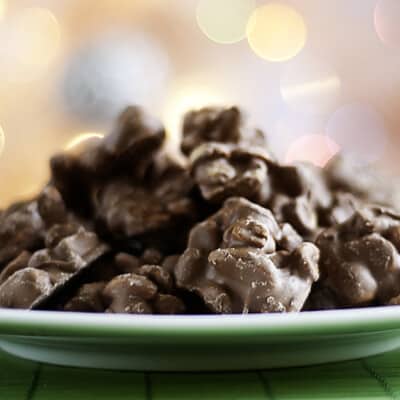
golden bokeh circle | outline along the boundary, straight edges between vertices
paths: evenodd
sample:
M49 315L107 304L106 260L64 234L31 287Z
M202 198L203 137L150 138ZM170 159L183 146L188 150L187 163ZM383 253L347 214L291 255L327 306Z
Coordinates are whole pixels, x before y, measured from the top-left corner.
M198 25L204 34L212 41L223 44L230 44L240 41L246 37L246 25L249 18L256 6L255 0L199 0L196 11L196 17Z
M296 10L289 6L278 3L270 3L256 8L250 17L247 26L247 38L250 46L255 53L260 57L268 61L279 62L288 60L298 54L304 46L307 38L307 30L303 18Z

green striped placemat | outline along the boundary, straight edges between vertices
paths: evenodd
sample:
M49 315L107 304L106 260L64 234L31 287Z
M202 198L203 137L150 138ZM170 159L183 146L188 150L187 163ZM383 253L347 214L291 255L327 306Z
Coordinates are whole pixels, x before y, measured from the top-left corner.
M400 350L363 360L309 367L252 372L232 373L145 373L122 371L107 371L49 366L22 360L0 352L0 400L99 400L108 399L117 400L121 399L140 400L197 400L216 399L220 400L297 399L400 399Z

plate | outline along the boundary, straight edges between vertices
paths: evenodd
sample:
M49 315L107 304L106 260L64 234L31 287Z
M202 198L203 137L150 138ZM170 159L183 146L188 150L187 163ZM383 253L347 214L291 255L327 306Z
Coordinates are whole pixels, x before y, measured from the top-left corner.
M386 307L280 314L173 316L98 314L15 310L0 310L0 345L2 349L17 356L41 362L70 366L148 371L174 371L245 370L307 365L360 358L400 348L400 306Z

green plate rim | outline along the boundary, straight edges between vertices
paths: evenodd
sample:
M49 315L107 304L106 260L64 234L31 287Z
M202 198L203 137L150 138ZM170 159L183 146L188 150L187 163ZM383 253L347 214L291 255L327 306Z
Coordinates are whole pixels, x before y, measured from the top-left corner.
M45 311L33 311L0 309L0 336L8 335L51 337L104 338L129 338L137 340L199 340L203 341L238 338L307 335L338 335L367 333L391 330L400 330L400 307L395 306L354 309L308 312L284 314L219 315L195 316L169 316L73 313Z

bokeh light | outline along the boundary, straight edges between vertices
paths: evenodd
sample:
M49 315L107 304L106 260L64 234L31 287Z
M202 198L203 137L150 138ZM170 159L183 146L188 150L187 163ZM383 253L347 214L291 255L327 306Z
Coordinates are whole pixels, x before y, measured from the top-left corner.
M226 105L226 98L216 90L210 87L204 86L197 86L189 83L178 84L175 90L171 94L165 107L162 118L166 127L169 145L173 148L177 148L180 140L183 118L184 114L189 110L196 109L211 105Z
M330 138L324 135L316 134L312 135L308 135L302 136L294 141L290 146L285 157L285 162L290 163L297 161L304 161L309 162L319 167L324 167L333 156L339 152L339 146Z
M330 111L334 108L338 101L341 89L341 83L340 79L332 67L322 60L309 56L304 57L297 57L289 62L283 71L280 83L280 89L282 97L287 104L296 111L311 113L324 113Z
M66 144L65 149L65 150L70 151L75 151L77 150L82 146L88 143L89 142L94 142L99 140L103 138L105 134L94 132L86 132L77 135Z
M280 3L270 3L256 8L249 19L247 26L247 36L250 46L257 55L269 61L284 61L293 57L301 51L305 44L307 35L307 30L302 16L295 10L291 7Z
M248 20L256 5L255 0L199 0L196 12L197 22L200 28L209 39L218 43L228 44L237 42L245 38L246 34L246 25Z
M400 48L400 0L379 0L376 5L374 12L374 23L377 34L381 41L388 46Z
M26 163L24 163L20 166L16 165L12 166L8 169L6 177L2 181L3 184L0 188L0 209L8 207L12 203L16 201L29 200L39 193L41 189L45 186L49 179L47 163L42 163L42 165L38 166L38 160L35 156L30 162L37 164L27 172L26 167Z
M342 152L354 159L357 164L369 164L381 158L384 153L387 141L387 134L384 122L379 113L370 106L358 103L353 103L341 107L332 115L327 124L326 129L326 134L335 142L340 146Z
M268 131L268 143L276 156L281 160L283 159L291 143L299 137L302 133L307 134L301 130L297 128L292 118L279 118L276 122Z
M0 21L3 18L6 12L7 6L6 0L0 0Z
M0 127L0 157L4 149L5 143L5 135L3 130L1 126Z
M324 116L295 112L283 104L276 120L266 129L268 142L273 152L278 158L280 160L284 160L290 146L294 142L301 137L309 135L313 133L324 132L326 121L326 117Z
M21 35L20 41L21 51L17 55L20 59L20 63L25 63L31 66L47 66L54 57L58 51L60 36L60 30L58 22L53 14L49 10L40 8L31 8L23 11L17 21L18 35Z
M68 114L74 118L89 124L97 124L110 123L124 107L130 104L139 104L147 108L161 108L163 94L165 93L170 71L170 62L167 52L154 37L143 32L131 32L117 29L100 35L77 49L67 63L60 89L63 104Z
M0 30L0 57L2 61L0 65L0 72L2 75L2 79L9 81L28 81L33 79L46 70L57 54L60 46L60 28L58 22L53 14L49 10L41 8L26 8L4 20Z

